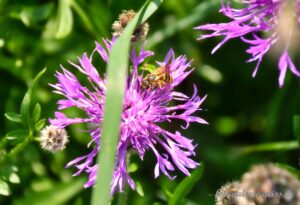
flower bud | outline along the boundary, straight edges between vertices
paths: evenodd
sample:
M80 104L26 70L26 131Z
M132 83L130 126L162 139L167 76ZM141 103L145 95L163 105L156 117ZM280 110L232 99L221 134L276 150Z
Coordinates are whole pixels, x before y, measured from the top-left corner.
M48 126L46 126L41 132L41 145L42 149L49 151L53 153L60 151L64 149L69 140L68 139L69 137L65 129L62 129L52 125Z

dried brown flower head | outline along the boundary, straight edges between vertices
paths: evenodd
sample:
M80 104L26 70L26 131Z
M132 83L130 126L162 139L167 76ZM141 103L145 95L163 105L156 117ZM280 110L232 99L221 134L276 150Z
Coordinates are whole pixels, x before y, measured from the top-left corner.
M248 195L248 200L258 205L300 205L300 183L297 177L292 174L286 170L280 167L270 163L271 164L256 165L251 168L250 171L244 174L241 181L241 188L246 191L250 193L256 194L250 197Z
M115 37L119 37L123 32L125 28L128 24L134 17L136 15L135 11L131 10L126 11L125 9L119 16L118 21L115 21L112 26L113 32L114 30L113 35ZM134 30L132 37L132 42L136 42L141 40L145 40L146 37L149 30L149 26L148 23L144 23L140 25Z

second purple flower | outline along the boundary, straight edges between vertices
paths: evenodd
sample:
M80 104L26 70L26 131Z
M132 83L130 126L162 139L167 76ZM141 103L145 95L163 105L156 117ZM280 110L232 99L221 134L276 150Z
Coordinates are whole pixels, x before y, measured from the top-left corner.
M195 29L204 30L209 30L213 33L201 35L198 39L202 39L219 36L224 36L224 39L213 49L212 53L216 52L219 48L229 40L233 38L241 38L243 42L249 44L249 48L245 51L251 55L251 58L247 62L256 62L256 66L253 73L253 77L255 77L264 55L272 49L278 54L279 86L282 87L284 83L285 76L288 69L299 78L300 74L292 60L291 54L294 53L296 46L299 45L300 33L300 0L291 1L289 0L241 0L244 8L240 9L236 9L231 6L231 1L226 4L222 3L220 11L222 13L231 19L231 21L227 23L213 24L208 24L197 27ZM263 37L261 37L260 33L263 33Z

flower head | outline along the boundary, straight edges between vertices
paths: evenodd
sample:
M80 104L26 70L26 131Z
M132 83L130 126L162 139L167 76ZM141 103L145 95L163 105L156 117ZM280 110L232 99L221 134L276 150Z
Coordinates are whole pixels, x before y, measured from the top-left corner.
M154 170L154 174L155 178L159 176L161 172L170 178L173 178L170 173L176 167L185 174L189 176L189 169L195 169L199 164L190 158L196 154L194 150L196 146L192 141L184 136L178 131L174 133L167 131L160 126L160 123L167 122L177 119L184 121L187 128L191 122L202 123L208 123L199 117L193 115L200 107L205 98L200 98L197 94L197 90L194 85L194 94L190 97L182 93L172 90L178 85L191 73L190 63L185 56L174 57L174 52L170 50L163 62L157 62L157 67L160 67L160 73L154 72L155 76L150 81L149 72L147 75L145 70L140 74L140 70L145 66L144 61L147 58L154 55L154 52L146 51L143 46L138 54L133 48L130 58L132 63L132 73L127 76L126 88L125 92L121 122L121 128L117 150L117 154L111 187L111 191L113 194L117 187L122 192L126 182L134 189L136 185L127 172L126 155L128 149L134 150L142 160L146 151L151 150L154 154L157 160ZM106 90L106 75L102 78L96 68L92 63L93 56L99 54L106 64L108 60L108 54L113 42L104 39L105 47L97 43L94 51L90 57L85 52L79 60L80 65L70 63L88 78L90 88L80 83L76 76L71 72L62 67L62 72L56 72L58 83L52 86L56 93L63 95L66 98L58 101L58 109L61 110L71 107L77 107L86 113L86 118L71 118L60 112L55 112L55 118L49 120L54 126L64 127L72 124L81 123L88 123L92 128L88 130L91 136L91 143L87 146L92 146L91 152L84 156L79 157L68 163L67 167L74 165L79 170L73 175L78 175L83 172L89 173L89 181L83 186L88 187L95 185L96 176L98 167L95 158L100 149L101 131L101 127L103 119L103 112ZM146 86L142 84L147 78L153 86ZM175 105L169 105L172 100L179 102Z
M41 132L41 146L43 149L54 153L60 151L64 149L66 145L69 141L68 139L69 137L65 129L61 129L55 126L51 125L50 126L46 126Z
M296 205L300 203L300 183L296 176L290 173L286 170L274 164L266 164L256 165L251 168L250 171L245 173L242 178L240 185L243 190L247 191L247 193L252 193L252 195L247 195L248 205L252 204L265 205L269 204L276 205L283 204Z
M231 39L236 38L241 38L241 40L249 45L249 48L245 51L251 55L251 57L247 62L257 62L253 74L254 78L261 62L264 56L272 47L279 52L278 69L279 67L279 86L282 87L284 83L284 80L288 67L293 74L300 78L300 73L296 68L289 53L294 52L295 45L299 44L300 28L300 0L292 2L288 0L241 0L244 6L242 9L236 9L231 7L231 1L224 5L223 2L220 11L222 13L232 20L228 23L212 24L203 25L195 28L201 30L209 30L214 32L208 34L204 34L198 38L202 39L219 36L224 36L224 38L212 51L212 53L216 52L221 46ZM260 36L261 32L264 33L265 38Z
M216 205L223 205L234 204L238 205L239 203L237 195L241 192L240 183L237 181L233 181L235 182L231 182L227 183L220 188L216 193L215 197Z
M119 16L118 20L113 23L112 28L114 32L113 31L113 36L115 37L119 37L123 32L125 28L128 24L134 17L136 14L136 12L132 10L127 10L129 11L124 10ZM149 24L147 23L142 23L135 29L132 35L131 41L134 42L141 40L145 40L149 30Z

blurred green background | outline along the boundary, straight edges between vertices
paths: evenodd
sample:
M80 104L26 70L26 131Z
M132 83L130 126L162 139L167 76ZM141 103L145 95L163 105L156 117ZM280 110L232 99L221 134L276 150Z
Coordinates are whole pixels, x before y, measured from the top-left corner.
M219 1L179 0L166 1L149 20L150 27L147 48L155 51L155 60L163 60L168 50L173 47L177 56L183 54L192 59L195 70L190 77L185 80L178 90L191 95L193 91L193 84L197 85L201 96L209 95L198 114L209 122L209 125L192 124L190 128L181 132L198 143L196 160L205 163L204 175L187 197L190 204L214 204L214 195L219 187L229 181L238 179L252 164L266 162L277 162L299 168L299 150L260 152L244 154L235 149L243 146L263 143L295 140L293 133L293 116L300 113L300 80L288 73L284 87L280 89L277 82L278 76L277 63L278 59L267 54L255 79L251 77L255 65L245 63L248 57L245 53L246 46L238 40L233 40L225 45L214 55L209 54L213 47L222 39L218 38L200 41L195 40L201 33L192 28L198 25L213 22L227 21L227 19L218 13ZM61 1L13 0L0 0L0 92L1 96L0 107L0 137L3 138L7 132L17 129L19 125L4 118L5 112L19 112L21 101L34 76L46 66L47 70L34 91L34 102L41 102L43 118L53 117L59 96L53 93L47 83L55 83L54 74L61 64L66 67L75 70L68 65L68 60L75 61L84 52L92 53L96 41L111 36L111 26L122 10L134 9L138 10L145 1L131 0L65 0ZM51 154L42 150L37 142L30 143L22 152L10 162L16 167L20 182L16 184L10 183L11 196L0 196L0 204L11 205L43 204L53 205L68 204L73 205L90 204L91 189L83 189L82 185L86 179L82 173L78 178L70 176L75 172L75 168L65 169L66 163L78 156L88 153L86 146L90 139L86 133L77 132L84 127L72 126L68 130L72 140L65 150L56 154ZM139 165L139 170L131 175L141 183L145 193L143 198L131 190L128 197L130 205L151 204L155 203L166 204L162 190L173 190L185 176L177 170L177 178L171 182L165 175L154 181L154 171L155 159L149 152L142 163L136 156L133 160ZM179 123L166 125L172 132L180 127ZM10 142L5 148L9 149L14 147L14 142ZM102 64L98 66L101 72L105 71L105 66ZM300 65L300 59L296 59L295 65ZM78 114L74 110L72 115Z

